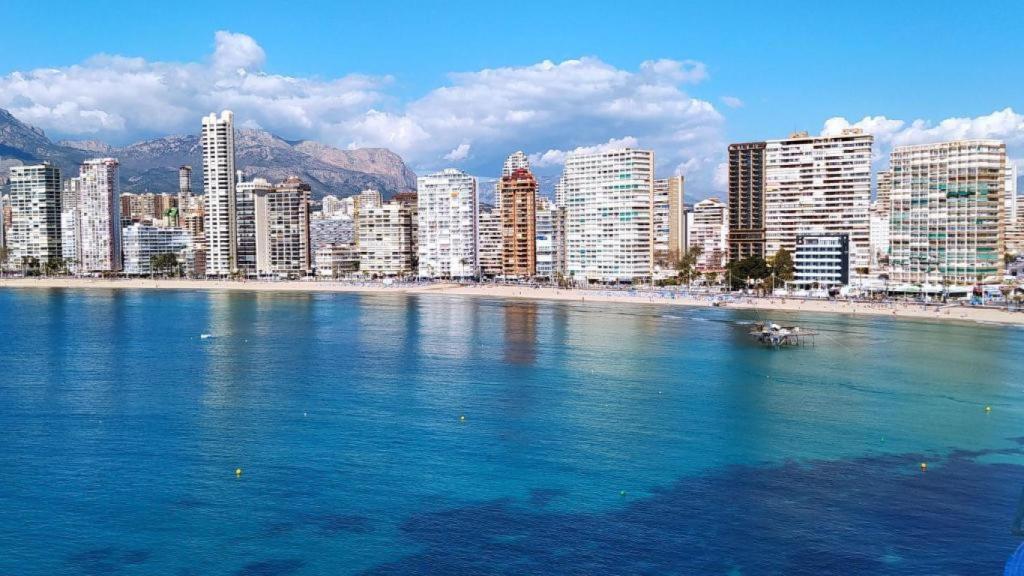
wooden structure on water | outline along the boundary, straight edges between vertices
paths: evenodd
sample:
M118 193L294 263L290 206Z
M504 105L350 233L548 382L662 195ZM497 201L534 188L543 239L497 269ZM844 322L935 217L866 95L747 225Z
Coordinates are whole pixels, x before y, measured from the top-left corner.
M814 338L817 334L817 331L801 329L798 325L785 327L771 322L758 322L753 325L749 334L763 344L774 347L793 346L814 345Z

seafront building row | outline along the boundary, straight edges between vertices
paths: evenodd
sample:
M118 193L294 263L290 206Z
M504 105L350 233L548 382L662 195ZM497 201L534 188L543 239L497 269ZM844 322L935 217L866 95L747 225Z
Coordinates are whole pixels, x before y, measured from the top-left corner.
M481 203L478 179L454 168L418 177L416 191L387 200L377 190L366 190L350 198L324 197L314 213L310 186L294 176L276 184L235 170L234 116L228 111L204 117L201 123L203 195L193 194L191 166L181 166L177 194L121 194L116 158L99 158L83 162L77 176L62 180L59 168L49 164L12 167L0 225L0 241L8 260L27 270L42 267L86 274L149 274L174 270L197 276L230 277L368 276L377 277L548 279L578 283L642 283L675 275L681 259L692 252L690 266L713 277L724 272L727 262L753 258L770 263L783 251L790 253L796 270L790 282L799 287L848 285L884 279L894 283L961 285L1002 280L1008 259L1024 250L1024 227L1016 187L1016 172L1001 141L969 140L893 148L889 169L875 174L876 197L872 200L872 136L854 128L819 137L797 132L786 138L729 145L727 200L712 197L687 205L683 175L656 179L654 151L630 148L569 154L552 200L541 195L527 156L521 150L508 156L494 190L494 206Z

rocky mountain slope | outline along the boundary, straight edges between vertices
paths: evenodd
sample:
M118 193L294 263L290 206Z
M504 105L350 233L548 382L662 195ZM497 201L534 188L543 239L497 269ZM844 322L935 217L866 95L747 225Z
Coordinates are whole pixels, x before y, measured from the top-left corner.
M399 192L415 189L416 176L394 152L379 148L344 150L313 141L290 142L259 129L237 129L236 134L236 167L244 172L247 178L260 177L276 182L294 174L311 184L315 198L330 194L342 196L354 194L366 188L378 188L387 198ZM77 174L77 165L85 159L101 155L115 157L120 161L122 190L128 192L177 192L177 170L181 164L194 166L193 190L201 191L201 148L198 135L177 135L139 142L122 147L114 147L98 141L64 141L53 143L41 130L19 121L5 110L0 110L0 178L6 178L6 168L11 165L49 160L60 166L66 175Z

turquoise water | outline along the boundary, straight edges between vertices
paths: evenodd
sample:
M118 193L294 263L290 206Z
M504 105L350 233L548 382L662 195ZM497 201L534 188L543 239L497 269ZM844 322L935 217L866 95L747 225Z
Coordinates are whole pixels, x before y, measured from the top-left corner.
M772 351L753 344L744 333L755 312L623 305L529 302L440 296L109 291L1 290L0 312L0 574L523 574L527 573L710 574L997 574L1020 541L1010 530L1024 483L1024 331L1019 328L811 314L775 314L773 319L820 329L815 347Z

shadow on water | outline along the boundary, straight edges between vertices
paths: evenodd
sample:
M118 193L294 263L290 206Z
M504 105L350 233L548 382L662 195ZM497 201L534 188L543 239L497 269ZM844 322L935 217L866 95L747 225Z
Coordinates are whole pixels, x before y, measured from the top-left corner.
M984 464L977 457L998 454L1024 455L1021 447L1000 450L958 451L932 462L926 473L917 470L920 454L893 455L762 467L732 465L709 475L684 478L643 500L629 501L610 512L584 513L543 509L547 496L539 493L525 504L509 498L409 517L401 530L423 552L368 570L367 574L456 573L520 574L535 573L624 574L682 573L689 574L998 574L1018 543L1010 529L1024 467L1005 463ZM618 487L609 487L610 497L630 498L619 495Z

